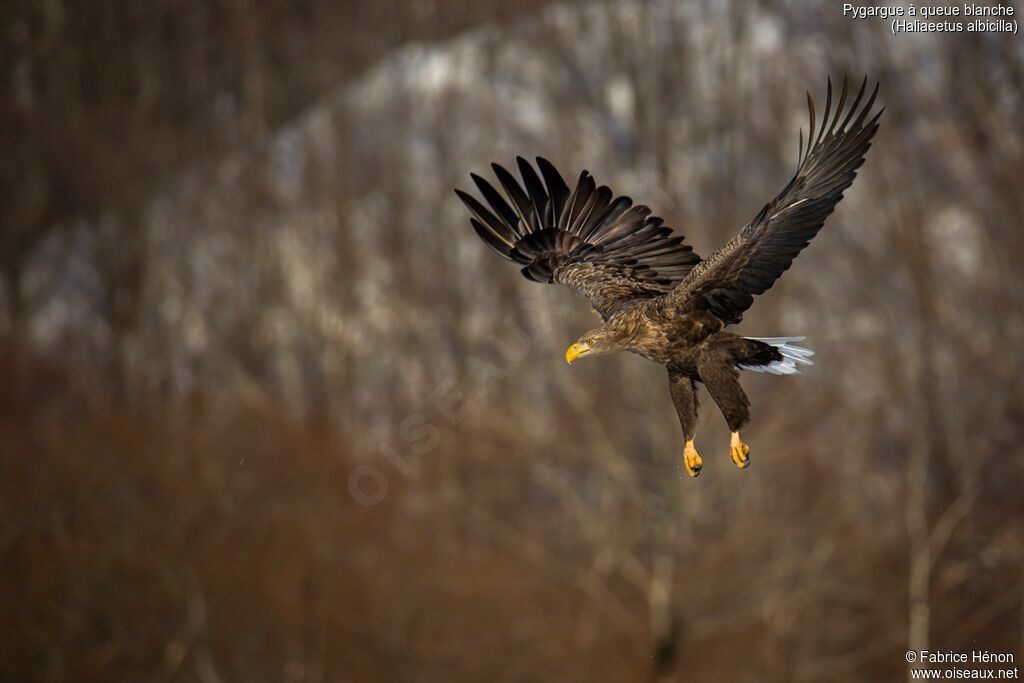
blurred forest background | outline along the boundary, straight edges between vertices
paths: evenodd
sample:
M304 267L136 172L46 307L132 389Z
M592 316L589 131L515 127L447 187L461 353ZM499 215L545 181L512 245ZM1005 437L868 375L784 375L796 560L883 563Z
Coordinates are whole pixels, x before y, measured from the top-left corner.
M891 34L885 22L844 19L840 3L632 0L577 3L429 0L365 2L214 0L209 3L19 0L0 6L0 670L2 681L870 681L906 679L905 649L1024 651L1024 126L1024 41L1010 34ZM597 319L572 291L529 283L480 244L451 189L517 155L550 157L569 179L585 168L616 191L650 205L706 256L749 220L791 177L808 88L823 105L825 76L878 79L886 115L859 179L816 240L738 329L759 336L806 334L819 363L799 378L745 377L753 405L752 468L738 472L727 457L728 430L706 395L697 438L705 473L693 481L682 470L682 440L661 367L626 354L566 367L563 349Z

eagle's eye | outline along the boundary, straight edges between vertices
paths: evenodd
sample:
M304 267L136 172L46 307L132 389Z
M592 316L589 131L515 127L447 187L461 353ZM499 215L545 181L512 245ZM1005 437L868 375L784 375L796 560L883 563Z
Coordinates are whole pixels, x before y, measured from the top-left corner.
M589 346L591 346L594 344L594 340L592 337L591 339L587 339L585 343Z

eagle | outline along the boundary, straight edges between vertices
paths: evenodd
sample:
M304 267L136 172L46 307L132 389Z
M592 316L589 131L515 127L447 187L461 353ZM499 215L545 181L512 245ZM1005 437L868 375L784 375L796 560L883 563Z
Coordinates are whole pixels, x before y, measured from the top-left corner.
M740 322L755 296L768 290L816 235L852 183L877 130L883 108L872 114L879 85L864 102L867 78L848 107L849 82L844 78L841 93L834 107L832 81L828 79L824 116L817 131L813 99L807 94L810 124L806 148L800 131L796 172L783 190L725 245L703 260L649 208L598 184L585 169L572 190L549 160L536 158L537 171L523 157L516 157L522 183L498 163L491 166L505 196L478 174L470 174L484 201L458 188L455 192L469 210L472 229L492 250L521 266L521 273L532 282L565 284L581 293L599 314L604 324L581 335L565 352L566 361L628 350L667 367L670 393L684 435L684 468L695 478L703 463L694 446L697 411L697 383L702 383L722 413L731 432L730 457L740 469L749 466L749 446L740 439L739 431L749 420L749 401L739 382L740 370L798 375L800 365L812 365L812 351L795 344L806 337L742 337L725 329Z

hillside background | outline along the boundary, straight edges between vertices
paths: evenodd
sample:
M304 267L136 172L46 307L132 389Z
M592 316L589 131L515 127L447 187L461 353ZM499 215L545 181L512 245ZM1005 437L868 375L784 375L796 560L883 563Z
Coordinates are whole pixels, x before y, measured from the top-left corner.
M0 28L0 681L876 681L906 678L906 649L1024 653L1024 127L1024 42L1011 34L891 34L885 22L843 18L840 3L632 0L577 3L435 0L360 2L217 0L209 2L4 2ZM705 392L697 435L705 472L692 481L682 467L682 439L661 368L626 354L567 367L563 349L597 319L572 291L529 283L480 244L452 190L495 162L545 155L571 179L581 170L653 209L707 256L779 192L795 168L798 130L806 125L805 90L823 107L825 78L880 81L883 124L856 184L794 268L750 310L739 330L757 336L806 334L818 364L800 377L745 376L753 407L751 468L739 472L727 458L728 429Z

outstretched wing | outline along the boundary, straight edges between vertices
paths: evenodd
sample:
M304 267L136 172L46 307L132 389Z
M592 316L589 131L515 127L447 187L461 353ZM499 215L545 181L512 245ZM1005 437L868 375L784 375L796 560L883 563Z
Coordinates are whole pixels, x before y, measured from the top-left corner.
M454 190L472 214L471 224L483 241L504 257L522 265L522 275L537 282L566 284L580 291L605 320L624 304L671 292L700 260L690 247L645 206L632 204L630 197L613 198L612 190L604 186L599 187L587 171L583 171L572 192L551 163L538 156L537 164L544 181L524 158L518 157L517 162L525 190L507 170L494 163L492 167L507 197L508 201L487 181L475 174L470 175L490 208L462 190Z
M808 93L810 124L807 153L803 155L803 138L801 133L799 163L796 174L782 192L770 203L732 240L693 269L669 299L676 302L697 300L726 323L738 323L755 296L769 289L820 229L854 179L877 129L882 110L868 119L878 91L877 85L864 106L859 107L865 93L866 79L842 120L848 92L848 84L845 78L840 99L832 114L832 85L829 79L825 111L821 127L815 139L815 108Z

